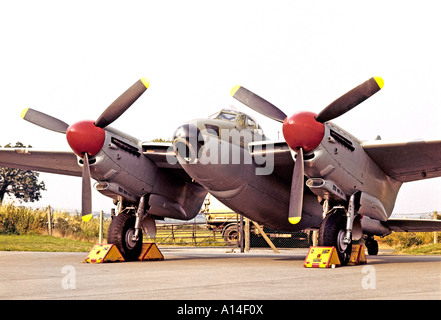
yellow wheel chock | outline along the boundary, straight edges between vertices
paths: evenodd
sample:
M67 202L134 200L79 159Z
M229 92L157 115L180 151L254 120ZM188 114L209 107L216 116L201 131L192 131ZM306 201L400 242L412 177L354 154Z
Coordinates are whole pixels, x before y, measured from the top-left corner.
M125 260L120 252L116 246L112 244L95 244L90 251L86 257L82 262L89 263L95 263L118 262L124 262ZM139 261L153 261L164 260L164 257L155 243L143 243L142 249L139 257L138 258Z
M317 268L329 268L333 266L340 266L341 264L335 247L311 246L307 255L304 262L304 267Z
M122 255L116 246L112 244L95 244L92 248L87 256L82 262L93 263L116 262L121 262L125 261Z
M348 263L348 265L355 265L366 264L367 262L367 260L365 254L364 246L362 245L353 245L350 259Z
M138 258L139 261L144 261L148 260L149 261L153 261L164 260L164 257L157 246L156 243L143 243L143 245L140 256Z
M311 268L328 268L340 266L341 264L335 247L311 246L307 255L304 262L304 267ZM358 265L367 263L363 245L353 245L350 259L347 265Z

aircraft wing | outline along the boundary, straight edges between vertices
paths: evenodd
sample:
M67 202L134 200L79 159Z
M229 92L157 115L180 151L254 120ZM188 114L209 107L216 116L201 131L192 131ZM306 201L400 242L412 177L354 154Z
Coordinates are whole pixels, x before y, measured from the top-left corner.
M0 167L7 167L51 173L74 176L82 176L82 169L78 164L76 155L72 152L48 151L42 151L30 149L18 148L0 148Z
M428 232L441 231L441 220L435 220L413 219L395 219L393 218L381 223L391 230L397 232Z
M365 151L387 175L401 182L407 182L437 177L441 177L441 140L401 142L394 143L378 140L370 142L363 142L362 146Z

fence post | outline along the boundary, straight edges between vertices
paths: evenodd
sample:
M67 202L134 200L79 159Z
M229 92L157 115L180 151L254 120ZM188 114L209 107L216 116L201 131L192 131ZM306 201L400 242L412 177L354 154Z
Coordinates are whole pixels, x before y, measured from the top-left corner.
M250 220L247 218L245 218L245 253L248 253L250 250Z
M193 223L193 235L194 245L197 246L196 230L196 223Z
M434 244L437 244L438 242L438 233L436 230L434 233ZM433 215L434 215L433 217L436 221L437 219L437 211L434 211Z
M312 234L313 240L312 238L313 242L313 246L318 246L318 230L314 229L313 232L313 236Z
M99 231L99 243L102 244L103 242L103 210L101 210L100 213L100 217L99 222L100 220Z
M240 252L243 253L244 253L244 224L243 226L244 218L242 214L241 214L239 218L239 236Z
M52 233L52 217L51 208L49 204L48 209L48 215L47 213L48 219L48 233L51 237Z

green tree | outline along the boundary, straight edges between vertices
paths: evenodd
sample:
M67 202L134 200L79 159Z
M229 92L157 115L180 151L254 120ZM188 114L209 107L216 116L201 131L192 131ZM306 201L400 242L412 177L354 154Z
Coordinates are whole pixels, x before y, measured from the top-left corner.
M19 169L4 167L0 167L0 204L2 203L5 195L8 194L12 195L21 202L31 202L38 201L41 197L41 191L46 190L44 182L38 182L39 173L28 170ZM6 148L26 148L21 142L17 142L13 147L10 143L4 146ZM29 144L27 148L31 148Z
M156 138L151 141L153 142L173 142L173 140L160 138Z

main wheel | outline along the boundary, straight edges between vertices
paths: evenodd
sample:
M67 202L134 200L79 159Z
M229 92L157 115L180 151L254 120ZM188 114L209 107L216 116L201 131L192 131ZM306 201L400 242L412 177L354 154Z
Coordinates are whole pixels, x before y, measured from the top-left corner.
M131 261L136 260L139 256L141 252L142 248L142 243L143 239L142 232L140 232L138 237L138 241L133 241L132 237L135 231L134 227L136 218L134 215L127 212L125 212L117 215L112 221L109 227L108 232L107 242L110 244L114 244L119 250L123 256L126 261Z
M341 212L338 212L327 215L320 225L319 236L318 242L320 246L334 246L337 250L341 265L346 265L349 261L351 255L352 247L352 242L348 244L343 241L345 236L346 230L346 218Z
M379 250L378 242L371 237L371 238L366 239L365 244L366 247L369 255L377 255Z

